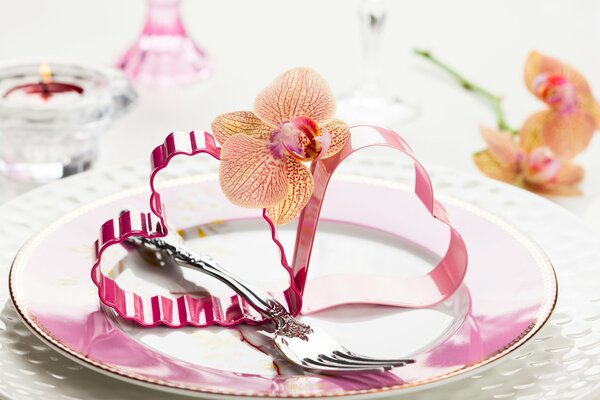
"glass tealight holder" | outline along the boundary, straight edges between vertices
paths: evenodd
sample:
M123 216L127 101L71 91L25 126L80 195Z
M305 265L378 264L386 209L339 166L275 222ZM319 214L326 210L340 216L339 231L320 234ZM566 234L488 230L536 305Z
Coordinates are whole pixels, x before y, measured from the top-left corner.
M125 76L116 69L61 63L31 63L0 65L0 173L10 182L15 182L30 186L55 180L87 170L92 166L97 157L99 134L106 130L114 119L126 113L137 100L137 94Z

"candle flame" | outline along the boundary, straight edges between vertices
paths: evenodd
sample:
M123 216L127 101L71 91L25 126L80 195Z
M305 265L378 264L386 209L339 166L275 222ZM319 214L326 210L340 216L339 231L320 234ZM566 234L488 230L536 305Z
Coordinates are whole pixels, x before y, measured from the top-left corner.
M44 62L40 64L39 71L40 77L41 75L42 82L47 84L51 82L52 82L52 72L50 66L47 62Z

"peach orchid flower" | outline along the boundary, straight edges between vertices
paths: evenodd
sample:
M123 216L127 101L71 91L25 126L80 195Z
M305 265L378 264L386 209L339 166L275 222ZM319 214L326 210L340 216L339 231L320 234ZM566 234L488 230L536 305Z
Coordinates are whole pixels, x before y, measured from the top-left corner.
M302 210L310 198L313 190L313 176L304 163L332 156L342 149L350 137L349 128L345 123L334 118L336 105L334 96L326 81L316 72L308 68L295 68L284 73L258 95L254 105L254 112L240 111L220 115L212 122L212 130L221 145L220 182L223 192L232 203L246 208L266 208L269 216L275 223L282 224L292 221Z
M600 107L593 97L589 84L580 73L568 65L556 59L542 55L535 51L528 56L525 66L525 82L529 90L537 97L549 106L548 110L536 113L529 117L520 132L527 151L534 149L529 144L535 144L544 143L559 159L571 159L585 149L588 145L594 132L600 126Z
M488 145L488 149L474 154L473 158L478 168L489 177L545 194L556 195L575 195L581 193L576 186L583 178L583 168L567 159L558 157L551 148L540 143L536 146L523 146L523 137L520 143L516 142L510 132L500 132L485 127L481 127L482 136Z

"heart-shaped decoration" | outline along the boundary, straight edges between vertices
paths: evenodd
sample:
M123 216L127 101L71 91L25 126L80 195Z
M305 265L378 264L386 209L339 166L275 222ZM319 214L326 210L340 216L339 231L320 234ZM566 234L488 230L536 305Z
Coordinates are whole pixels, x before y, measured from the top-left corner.
M261 214L269 226L272 240L281 253L280 263L289 276L289 287L279 296L293 314L310 313L344 304L356 303L379 304L407 307L428 307L446 299L454 293L462 282L467 268L467 251L461 235L451 226L443 206L434 199L432 185L425 169L416 159L407 143L395 131L373 126L363 126L369 133L354 134L341 151L334 156L313 162L314 190L312 196L299 218L293 262L289 264L282 244L277 237L277 229L264 209ZM346 274L330 275L312 280L307 279L313 244L327 187L334 172L346 158L358 151L371 146L383 146L395 149L407 155L415 162L415 194L433 218L448 226L450 239L445 253L440 262L426 275L406 279ZM144 326L166 325L171 327L220 325L229 326L243 322L255 324L263 321L262 317L236 293L228 297L182 295L175 299L160 295L146 296L123 289L113 279L103 272L102 255L110 247L125 242L129 236L161 237L167 233L165 210L155 183L156 176L178 155L194 156L205 154L220 160L220 149L211 133L172 133L152 153L150 212L126 212L102 225L99 239L95 244L96 257L92 270L92 276L102 302L113 309L122 317Z

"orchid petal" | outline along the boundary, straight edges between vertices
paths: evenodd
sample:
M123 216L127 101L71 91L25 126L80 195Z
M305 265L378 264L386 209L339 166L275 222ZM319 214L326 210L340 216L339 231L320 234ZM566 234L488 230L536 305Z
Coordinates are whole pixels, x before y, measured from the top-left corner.
M220 176L221 188L228 199L233 203L240 206L250 208L264 208L278 203L284 199L288 191L288 179L286 175L286 169L285 158L278 158L273 155L268 144L252 137L241 134L232 135L226 142L221 149Z
M572 158L587 148L595 130L595 121L593 116L585 111L579 110L570 113L564 114L548 111L540 127L541 140L560 158Z
M546 184L536 184L525 182L524 185L525 188L536 193L548 196L576 196L582 194L581 190L576 186L568 185Z
M595 120L596 125L595 127L596 129L600 129L600 105L599 103L592 99L590 106L589 104L589 109Z
M563 159L567 159L572 158L584 150L588 145L593 135L596 123L594 117L582 109L567 113L559 113L552 110L546 110L532 115L526 121L521 130L521 145L524 151L528 153L541 146L548 146L557 157Z
M550 111L542 111L531 115L525 122L519 132L520 136L520 145L524 153L528 154L535 150L536 148L544 146L541 134L541 129L546 119L546 114Z
M350 138L350 131L348 125L342 121L337 119L333 119L327 123L322 126L322 128L328 131L331 138L329 149L323 159L334 155L340 151L346 144Z
M518 164L520 156L520 148L513 138L512 134L509 132L501 132L482 126L480 128L482 136L488 145L488 150L495 160L505 167L512 168Z
M566 185L571 186L579 184L583 180L584 174L584 169L580 165L570 162L566 162L562 164L555 181L557 185Z
M473 154L473 159L477 167L486 175L491 178L509 183L515 183L518 177L519 170L518 169L518 165L509 167L505 166L495 158L489 150L486 150Z
M277 224L284 224L291 221L298 216L309 200L312 194L313 186L313 177L309 170L301 163L291 158L287 159L288 194L283 201L267 208L267 212L270 218Z
M557 59L546 56L536 51L534 51L529 54L525 64L525 82L531 93L540 98L539 92L537 90L537 82L539 77L545 75L557 75L562 76L573 85L578 98L591 97L591 90L587 81L577 70Z
M212 121L212 130L220 144L223 145L228 138L236 134L244 134L263 141L267 141L271 133L275 130L275 126L269 126L257 117L254 113L247 111L239 111L219 115Z
M296 68L288 71L279 76L276 80L259 94L256 99L254 109L257 116L267 123L275 125L290 121L296 117L307 117L320 124L329 121L335 115L335 98L327 82L314 70L307 68Z

